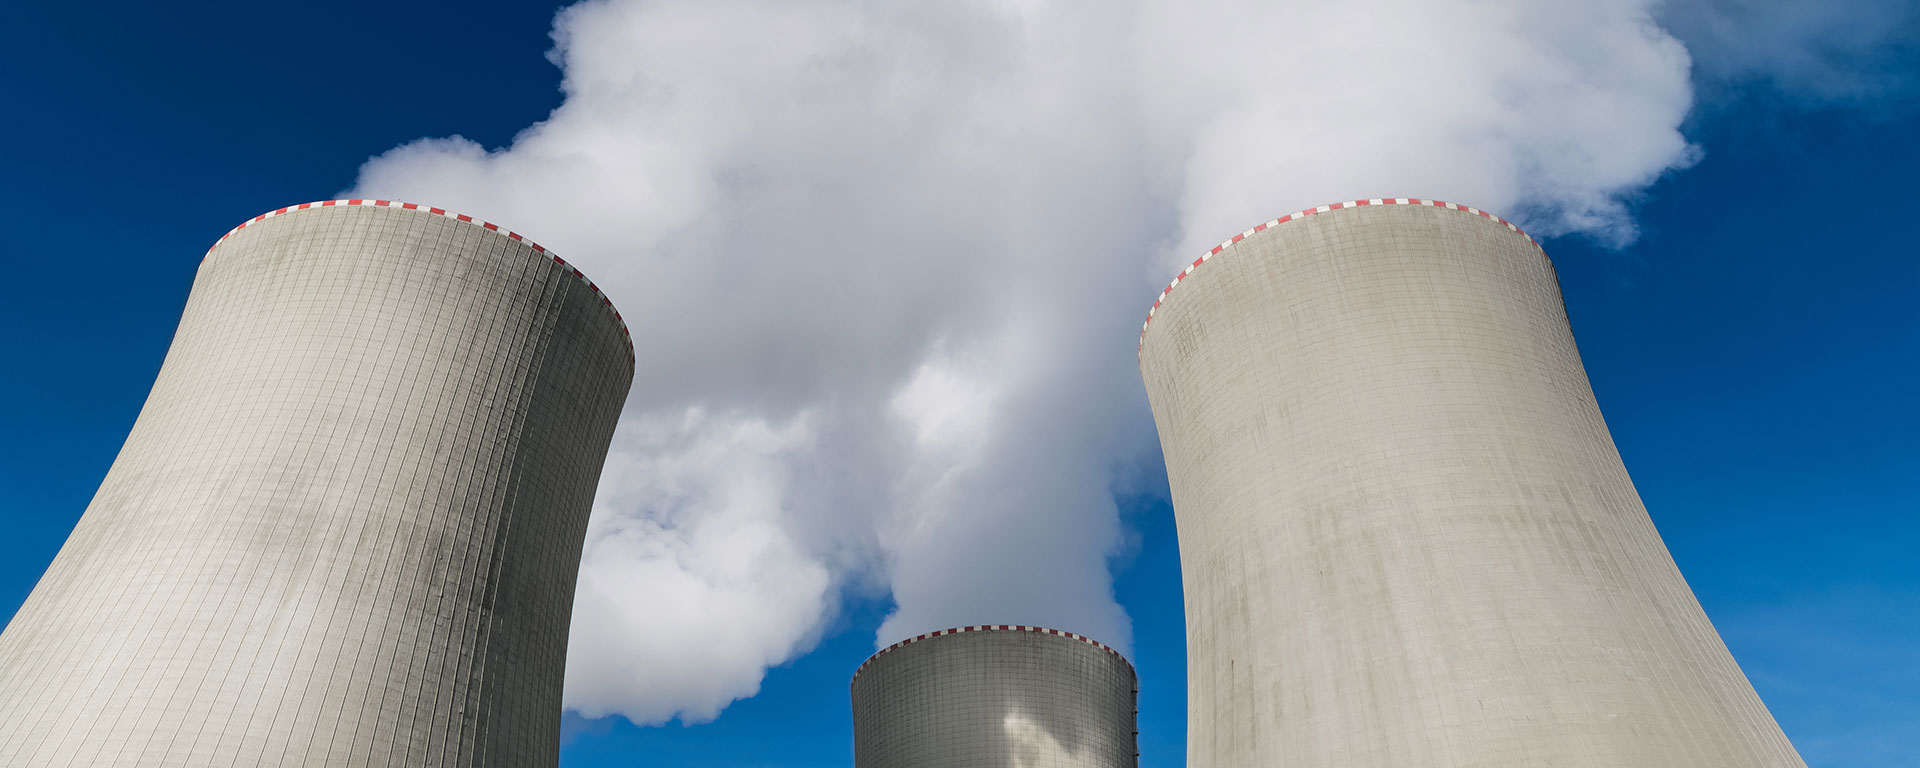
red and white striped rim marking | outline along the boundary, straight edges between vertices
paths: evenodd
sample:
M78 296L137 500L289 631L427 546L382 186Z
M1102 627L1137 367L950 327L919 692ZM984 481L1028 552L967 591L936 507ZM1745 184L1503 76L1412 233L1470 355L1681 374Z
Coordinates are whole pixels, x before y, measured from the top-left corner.
M1174 289L1198 267L1249 236L1286 222L1329 211L1362 206L1397 205L1412 205L1433 207L1467 212L1499 223L1539 248L1538 242L1514 224L1494 214L1475 208L1442 201L1414 198L1377 198L1338 202L1288 214L1258 225L1223 242L1195 260L1186 268L1164 289L1151 308L1141 330L1139 348L1143 350L1147 332L1155 314Z
M471 224L521 243L546 256L554 263L570 273L588 287L618 323L631 360L633 356L633 346L629 329L622 316L602 290L578 268L540 245L512 231L488 222L440 208L398 201L365 199L344 199L311 202L281 208L261 214L238 225L222 236L203 256L203 261L228 238L251 225L274 217L305 210L339 206L359 206L395 208L437 215Z
M1106 644L1074 633L1035 626L1021 625L972 625L952 628L926 633L897 642L875 653L864 661L853 675L855 679L869 666L887 653L911 644L942 636L972 632L995 631L1020 631L1064 637L1094 646L1109 653L1132 669L1131 663L1119 652Z

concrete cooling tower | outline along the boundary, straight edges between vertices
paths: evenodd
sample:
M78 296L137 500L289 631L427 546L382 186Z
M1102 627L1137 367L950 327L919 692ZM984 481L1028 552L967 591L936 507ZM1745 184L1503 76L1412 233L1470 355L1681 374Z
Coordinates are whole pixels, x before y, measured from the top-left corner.
M1751 768L1804 765L1719 638L1654 529L1610 438L1576 350L1552 265L1539 247L1513 225L1474 209L1415 198L1346 202L1282 217L1233 238L1195 262L1158 301L1141 338L1140 365L1164 448L1180 539L1189 647L1189 765L1207 767Z
M124 446L74 531L0 639L0 766L551 766L557 762L563 669L574 586L592 495L634 368L625 326L603 295L573 268L515 233L438 209L378 200L345 200L282 208L230 231L203 260L165 363Z
M1071 633L1029 626L990 625L961 627L920 635L877 652L858 668L851 684L856 768L1134 768L1137 764L1136 733L1137 682L1132 666L1109 646Z

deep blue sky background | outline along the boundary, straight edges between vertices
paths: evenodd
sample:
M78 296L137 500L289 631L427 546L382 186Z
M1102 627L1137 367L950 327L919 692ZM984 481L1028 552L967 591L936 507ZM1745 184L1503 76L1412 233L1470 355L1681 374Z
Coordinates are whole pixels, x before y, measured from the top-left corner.
M1920 114L1908 101L1808 104L1763 89L1711 95L1687 128L1705 159L1657 184L1638 205L1642 239L1620 252L1575 239L1548 240L1592 381L1626 463L1682 570L1768 705L1814 767L1907 766L1920 750L1920 572L1920 258L1911 192L1920 171ZM0 618L11 615L72 528L132 424L164 354L201 253L233 224L272 207L333 196L367 158L413 138L457 134L497 147L560 103L559 72L543 58L554 5L392 4L380 8L123 4L79 9L19 3L0 13L12 35L0 55L0 206L9 240L0 295ZM569 717L564 765L847 766L851 762L847 677L867 654L886 605L854 605L817 651L770 673L762 692L705 725L649 728ZM1144 766L1178 766L1183 758L1184 664L1177 554L1170 508L1153 496L1125 501L1139 547L1117 565L1117 593L1135 621Z

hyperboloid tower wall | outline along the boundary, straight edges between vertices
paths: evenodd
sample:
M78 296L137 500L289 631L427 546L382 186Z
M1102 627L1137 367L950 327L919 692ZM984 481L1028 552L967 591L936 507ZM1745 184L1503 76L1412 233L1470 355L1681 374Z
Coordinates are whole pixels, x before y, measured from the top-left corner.
M1216 768L1441 766L1595 768L1747 768L1803 765L1710 624L1650 522L1607 431L1579 358L1551 263L1533 241L1508 223L1471 208L1399 198L1336 204L1271 221L1213 250L1163 294L1142 333L1141 365L1167 462L1180 540L1189 645L1189 765Z
M203 260L171 348L131 434L73 533L0 639L0 766L533 766L557 762L563 668L574 585L592 495L634 367L624 325L601 294L571 267L516 234L438 209L371 199L308 204L258 217L225 236Z
M1132 666L1109 646L1075 634L1032 626L989 625L960 627L921 635L879 651L860 666L851 683L856 768L1133 768L1137 765L1136 728L1137 681Z

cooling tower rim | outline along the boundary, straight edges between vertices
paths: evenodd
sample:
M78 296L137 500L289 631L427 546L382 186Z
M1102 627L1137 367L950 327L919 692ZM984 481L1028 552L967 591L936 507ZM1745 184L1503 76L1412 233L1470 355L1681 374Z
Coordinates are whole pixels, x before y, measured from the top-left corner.
M895 643L874 653L861 663L853 675L853 681L869 666L890 652L909 645L938 637L973 632L1000 631L1018 631L1057 636L1074 640L1096 647L1107 652L1126 665L1129 672L1135 672L1132 663L1117 650L1099 641L1071 632L1030 625L970 625L950 628L921 634Z
M1148 330L1157 311L1174 289L1199 266L1248 237L1273 226L1330 211L1356 207L1390 205L1405 205L1424 206L1466 212L1495 222L1526 239L1529 243L1540 249L1539 242L1516 225L1499 216L1477 208L1438 200L1415 198L1373 198L1338 202L1294 212L1277 217L1234 236L1201 255L1175 277L1156 299L1142 325L1137 352L1143 352Z
M230 237L249 226L271 218L306 210L345 206L390 208L400 210L410 210L444 217L471 224L529 247L534 251L545 256L587 286L600 301L619 327L631 362L635 358L630 330L623 317L605 293L577 267L534 241L501 226L442 208L400 201L375 199L337 199L310 202L280 208L260 214L237 225L221 236L203 256L203 262Z

